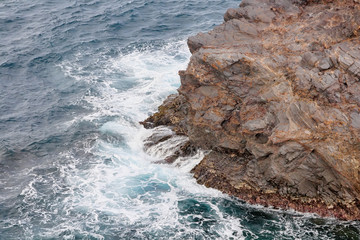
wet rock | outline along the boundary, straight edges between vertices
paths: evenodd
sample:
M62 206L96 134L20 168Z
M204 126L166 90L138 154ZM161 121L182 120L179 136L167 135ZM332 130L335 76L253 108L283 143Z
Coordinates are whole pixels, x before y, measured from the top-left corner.
M145 149L146 149L152 146L156 145L169 139L174 135L173 132L167 129L161 131L159 128L157 131L156 131L150 136L146 139L145 138L144 145Z
M171 126L174 131L178 134L183 134L185 131L186 125L185 121L185 117L188 112L188 105L185 100L184 96L175 94L170 95L158 109L158 112L152 115L148 118L140 123L146 128L152 128L163 125Z
M180 71L181 84L178 95L170 96L153 116L142 123L147 127L168 125L178 133L189 136L189 145L212 151L193 170L194 176L200 184L216 188L252 203L318 213L323 216L333 216L343 219L360 219L360 53L360 5L352 1L328 0L243 0L239 8L229 9L224 16L225 22L208 33L201 33L188 39L188 43L192 56L186 71ZM171 156L168 161L175 160Z

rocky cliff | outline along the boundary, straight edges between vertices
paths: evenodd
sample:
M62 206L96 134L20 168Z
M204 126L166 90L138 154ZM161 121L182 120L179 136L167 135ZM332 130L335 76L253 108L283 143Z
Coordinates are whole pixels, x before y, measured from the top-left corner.
M166 125L171 126L177 134L188 135L191 146L212 151L192 171L199 183L212 187L252 203L307 212L315 212L323 216L332 216L347 220L360 219L360 3L356 0L339 1L333 0L243 0L239 8L227 10L224 23L207 33L201 33L188 39L188 45L192 55L186 71L180 71L181 85L177 95L170 96L153 116L149 117L143 124L147 127Z

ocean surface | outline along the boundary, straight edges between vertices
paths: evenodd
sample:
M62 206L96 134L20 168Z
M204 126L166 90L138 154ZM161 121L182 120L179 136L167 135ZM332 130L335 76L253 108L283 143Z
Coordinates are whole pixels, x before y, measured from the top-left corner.
M199 151L195 156L180 159L170 165L155 163L172 153L165 149L176 149L178 142L185 141L183 137L144 151L144 141L155 130L146 130L138 123L154 112L168 94L175 93L180 84L177 71L185 69L190 56L186 43L187 37L201 31L207 31L222 22L222 17L227 8L238 6L238 0L44 0L0 0L0 240L23 239L360 239L360 222L344 222L333 219L323 219L313 215L252 206L214 190L197 184L189 172L201 159L205 153ZM166 128L157 130L165 132L170 131Z

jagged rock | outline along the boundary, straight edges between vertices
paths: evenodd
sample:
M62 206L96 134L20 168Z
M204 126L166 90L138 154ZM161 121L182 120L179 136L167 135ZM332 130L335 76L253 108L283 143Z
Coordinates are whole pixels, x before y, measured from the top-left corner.
M192 170L199 183L219 189L231 195L237 196L249 202L308 212L316 212L323 216L333 216L343 219L360 219L360 36L360 4L355 1L325 0L243 0L238 9L228 9L224 17L225 22L208 33L201 33L188 39L188 43L192 56L186 71L180 71L181 86L178 90L179 94L169 97L155 114L144 122L145 126L171 125L179 134L188 135L191 146L213 151Z

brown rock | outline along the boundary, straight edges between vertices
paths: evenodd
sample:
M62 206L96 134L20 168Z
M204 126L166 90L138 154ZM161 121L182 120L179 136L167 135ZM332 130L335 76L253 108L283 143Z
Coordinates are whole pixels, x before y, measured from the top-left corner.
M208 33L202 33L188 39L188 43L192 56L187 69L180 72L181 82L178 95L170 96L154 115L144 122L144 126L170 125L178 133L188 135L191 146L213 151L192 170L199 183L216 188L250 202L284 208L292 208L300 211L315 212L323 216L332 216L344 219L360 219L360 48L360 5L353 1L325 0L243 0L238 9L228 9L224 17L225 22Z

